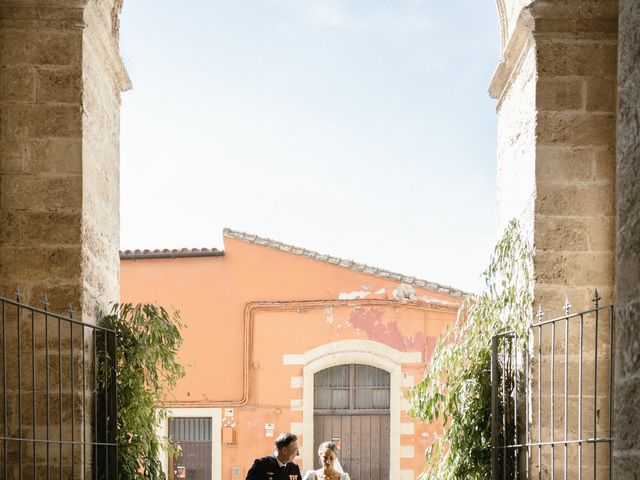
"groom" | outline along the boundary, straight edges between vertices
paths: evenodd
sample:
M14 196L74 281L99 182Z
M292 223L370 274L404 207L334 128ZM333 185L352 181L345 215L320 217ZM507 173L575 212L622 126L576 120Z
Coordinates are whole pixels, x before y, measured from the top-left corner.
M298 453L298 446L296 434L288 433L281 433L275 441L276 451L271 455L255 460L252 466L247 473L246 480L301 480L301 475L300 470L297 464L293 463L293 460Z

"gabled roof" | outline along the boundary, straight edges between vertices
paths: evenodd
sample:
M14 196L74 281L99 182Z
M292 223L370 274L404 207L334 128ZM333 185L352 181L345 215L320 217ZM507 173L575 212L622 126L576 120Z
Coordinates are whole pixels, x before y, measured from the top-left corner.
M223 232L225 237L237 239L242 241L267 247L284 252L306 257L315 260L349 269L355 271L397 281L398 282L450 295L458 298L462 298L468 294L461 290L452 287L386 270L360 263L351 260L320 253L271 239L262 237L244 232L225 228Z

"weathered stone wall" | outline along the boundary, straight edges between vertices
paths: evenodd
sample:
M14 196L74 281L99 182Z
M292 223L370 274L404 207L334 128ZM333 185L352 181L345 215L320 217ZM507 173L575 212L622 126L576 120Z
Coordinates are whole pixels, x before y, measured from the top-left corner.
M25 1L0 1L0 113L2 122L0 160L0 294L7 296L20 284L25 301L40 305L47 292L54 311L62 311L71 304L87 318L93 315L96 308L106 308L108 303L118 300L118 244L119 92L129 84L118 55L116 13L119 8L113 1L60 0L41 2Z
M83 128L82 133L82 228L81 232L82 248L81 256L83 309L87 314L93 314L96 307L104 309L112 302L119 300L119 173L120 91L129 87L129 81L121 64L118 47L118 16L121 0L90 1L84 11L84 21L82 59Z
M534 35L537 48L536 206L536 227L534 237L536 274L535 297L552 314L559 313L566 295L577 309L588 307L596 287L606 304L613 299L615 231L615 108L617 41L617 0L592 2L582 0L578 2L535 1L530 10L535 19Z
M41 304L44 293L48 292L54 308L61 312L70 304L78 305L83 296L81 287L82 211L82 57L83 1L75 1L63 6L41 7L31 2L0 2L1 21L0 42L0 112L2 125L0 160L0 295L9 296L17 284L21 286L25 300Z
M489 90L498 101L498 156L499 222L502 227L512 217L519 218L527 230L534 249L534 279L532 285L536 306L542 305L547 319L562 315L565 298L570 299L573 312L590 308L594 290L598 289L603 304L613 301L615 217L615 108L617 33L617 2L613 0L538 0L531 2L515 0L502 6L509 23L503 57ZM565 324L559 323L554 334L551 326L536 334L536 344L541 337L540 351L534 352L531 441L563 440L566 430L568 439L592 436L594 413L598 436L607 436L609 426L609 314L604 311L598 322L598 356L595 355L595 317L585 317L583 332L582 432L578 428L580 331L576 320L571 323L565 352ZM548 476L553 468L556 474L563 474L565 448L542 447L539 463L536 450L530 465L534 474L540 469ZM594 449L585 448L580 452L572 446L566 450L569 476L574 479L581 454L584 474L592 473ZM598 474L604 474L608 464L608 447L603 443L597 450ZM567 416L564 408L565 388L567 395ZM513 10L524 7L517 17ZM595 379L596 357L598 374ZM552 356L555 367L551 372Z
M637 480L640 476L640 279L640 63L640 3L636 0L620 0L619 21L619 59L617 145L617 261L616 282L617 316L615 415L614 476L618 480Z

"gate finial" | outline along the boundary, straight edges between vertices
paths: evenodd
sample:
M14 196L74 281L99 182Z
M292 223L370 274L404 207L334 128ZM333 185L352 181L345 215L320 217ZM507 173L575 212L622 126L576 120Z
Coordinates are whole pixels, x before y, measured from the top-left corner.
M602 298L599 294L597 289L596 287L594 294L593 298L592 296L592 300L595 304L595 309L599 308L599 303Z

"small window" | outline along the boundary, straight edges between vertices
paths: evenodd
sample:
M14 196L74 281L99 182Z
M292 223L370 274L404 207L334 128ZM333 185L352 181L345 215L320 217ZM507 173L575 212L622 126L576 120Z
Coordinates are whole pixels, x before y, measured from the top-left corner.
M352 364L332 367L316 373L314 379L314 402L316 411L337 411L352 412L356 410L387 410L390 405L390 374L384 370L365 365Z
M169 437L175 442L200 442L211 441L211 418L169 418Z

